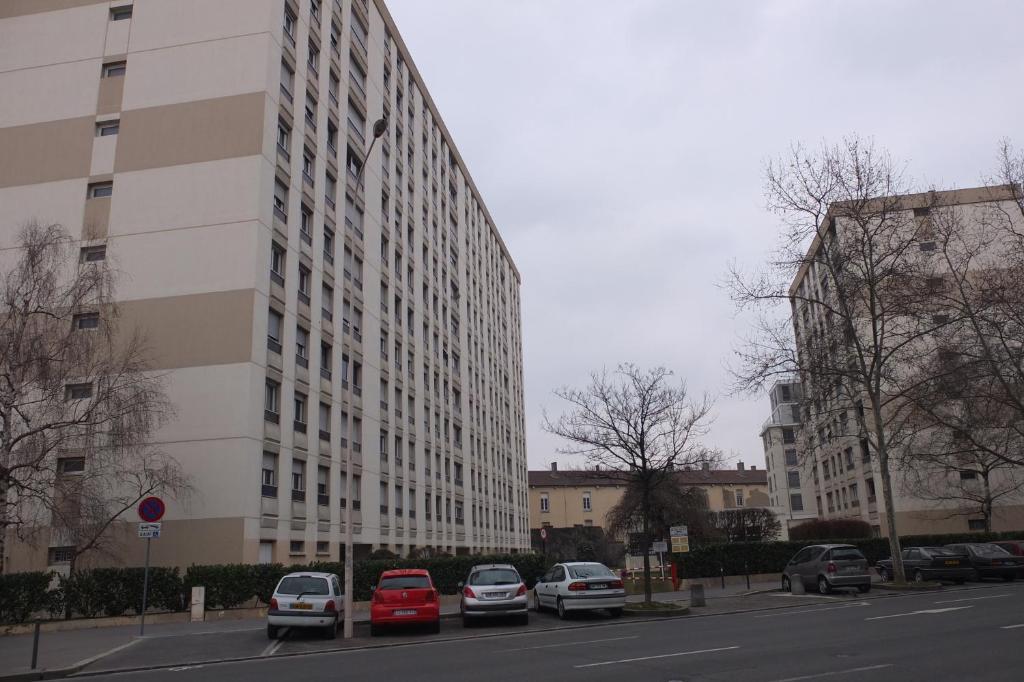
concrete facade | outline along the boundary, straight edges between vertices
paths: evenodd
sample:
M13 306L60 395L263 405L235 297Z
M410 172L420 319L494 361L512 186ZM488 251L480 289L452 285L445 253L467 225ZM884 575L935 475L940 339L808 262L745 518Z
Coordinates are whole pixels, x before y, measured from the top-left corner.
M122 324L143 328L152 349L154 368L165 372L178 417L159 434L160 446L182 463L197 488L191 499L170 504L163 537L152 545L155 564L339 560L345 523L353 523L358 556L381 546L403 554L426 545L455 553L526 550L529 546L519 274L382 0L31 0L0 7L0 111L0 205L6 207L0 245L9 252L18 227L29 220L61 224L84 245L104 244L121 274ZM11 570L46 567L45 552L11 545ZM139 563L143 545L127 526L120 564ZM389 127L367 158L373 121L384 116ZM91 197L100 183L113 183L109 196ZM344 499L349 477L355 494Z
M765 464L771 508L778 515L782 528L782 539L788 539L791 528L807 520L817 518L817 512L813 502L815 493L811 483L810 470L803 467L806 459L800 450L800 383L796 381L779 381L770 389L771 415L762 425L761 436L765 454Z

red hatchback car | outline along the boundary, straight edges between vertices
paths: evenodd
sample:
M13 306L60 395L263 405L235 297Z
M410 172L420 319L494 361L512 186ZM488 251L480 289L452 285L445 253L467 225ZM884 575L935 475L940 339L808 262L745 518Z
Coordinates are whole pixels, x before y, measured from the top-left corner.
M440 631L440 616L439 593L434 586L428 571L421 569L400 569L384 571L381 575L377 584L374 588L370 611L371 635L379 635L383 626L410 624L426 624L434 634Z

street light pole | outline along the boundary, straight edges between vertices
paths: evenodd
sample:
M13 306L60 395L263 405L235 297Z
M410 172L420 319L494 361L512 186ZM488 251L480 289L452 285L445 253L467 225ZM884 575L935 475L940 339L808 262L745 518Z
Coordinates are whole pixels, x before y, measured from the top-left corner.
M346 500L344 576L343 615L343 637L350 640L353 636L353 531L352 508L353 503L352 492L352 451L351 444L346 450ZM387 130L387 118L380 118L373 124L373 138L366 152L363 163L357 173L355 184L358 191L362 177L369 160L370 154L378 138L382 137Z

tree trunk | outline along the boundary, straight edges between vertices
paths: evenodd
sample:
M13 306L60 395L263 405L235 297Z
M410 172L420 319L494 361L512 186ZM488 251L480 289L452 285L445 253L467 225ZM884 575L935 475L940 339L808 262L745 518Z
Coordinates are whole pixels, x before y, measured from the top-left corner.
M900 539L897 531L889 465L889 457L885 435L877 400L872 399L873 428L875 432L882 483L883 502L886 515L886 527L892 560L893 578L896 582L901 583L907 581L902 558Z
M984 494L982 510L985 527L985 532L992 533L992 524L993 502L988 471L983 471L982 474L984 485Z
M0 477L0 575L4 575L6 568L6 546L8 527L8 507L7 500L9 485L5 474Z
M642 540L643 562L644 586L645 603L652 603L652 591L650 569L650 518L648 481L644 481L644 487L642 507Z

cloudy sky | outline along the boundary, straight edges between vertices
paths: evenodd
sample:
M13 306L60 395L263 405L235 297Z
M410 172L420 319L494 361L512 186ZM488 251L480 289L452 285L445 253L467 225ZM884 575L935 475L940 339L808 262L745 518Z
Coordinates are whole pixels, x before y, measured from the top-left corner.
M675 0L388 0L389 8L522 274L527 438L531 469L570 460L554 452L560 443L540 429L542 409L557 414L562 407L550 392L560 385L584 386L591 370L627 361L646 366L664 364L686 379L691 391L717 394L717 418L707 442L763 467L758 428L767 415L767 397L737 398L726 395L726 363L743 325L719 285L730 260L755 266L773 246L778 222L764 209L763 163L798 140L813 144L855 132L868 136L906 162L907 173L926 186L976 186L992 167L999 138L1008 137L1023 146L1024 2L816 2L686 2Z

